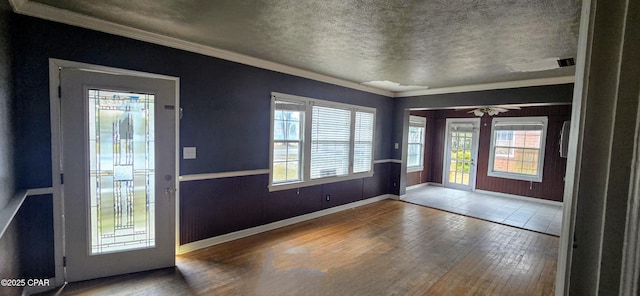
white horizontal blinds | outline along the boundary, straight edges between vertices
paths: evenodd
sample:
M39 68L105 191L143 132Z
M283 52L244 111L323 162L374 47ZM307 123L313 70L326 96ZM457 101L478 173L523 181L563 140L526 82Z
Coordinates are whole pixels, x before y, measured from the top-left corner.
M545 127L545 122L503 122L497 121L494 125L493 129L494 133L494 145L497 147L506 147L511 148L515 147L522 148L532 148L539 149L541 146L542 134Z
M541 150L544 142L544 134L546 127L546 121L540 120L541 121L533 120L529 121L521 120L506 120L504 121L496 119L493 126L493 166L492 168L494 172L501 172L520 175L537 176L541 174L541 169L543 162Z
M269 190L280 190L350 179L356 176L371 176L373 172L373 161L375 133L375 108L371 108L278 93L272 93L272 113L271 165Z
M374 114L370 112L364 112L356 111L355 116L354 143L354 161L353 172L356 173L366 172L370 171L372 166L373 148L374 120Z
M299 111L303 111L303 113L306 109L306 105L304 103L300 102L278 100L277 100L275 102L276 108L274 109L278 110Z
M273 166L272 183L282 183L300 181L302 178L302 147L305 104L300 102L294 102L275 100L273 139Z
M518 123L512 122L499 122L499 121L494 124L494 130L499 130L516 131L523 130L542 131L545 125L544 122L516 122Z
M426 125L426 117L416 116L411 115L410 118L409 122L410 126L423 127Z
M474 125L471 123L454 123L450 124L450 131L463 132L473 132L474 128Z
M310 169L310 178L315 179L325 177L348 175L349 173L350 140L351 138L351 110L316 105L312 107L312 115Z

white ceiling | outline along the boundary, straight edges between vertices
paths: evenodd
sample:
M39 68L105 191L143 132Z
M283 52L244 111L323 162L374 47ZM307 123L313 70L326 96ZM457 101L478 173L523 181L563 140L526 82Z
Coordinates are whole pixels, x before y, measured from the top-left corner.
M24 13L25 7L39 7L39 16L56 20L45 14L60 11L70 12L203 46L231 52L347 81L397 92L424 88L435 89L529 80L542 81L546 78L573 76L575 67L544 70L537 69L556 58L575 57L579 28L580 0L463 0L459 1L329 0L320 1L298 0L248 1L236 0L134 0L109 0L95 1L73 0L12 0L15 11Z

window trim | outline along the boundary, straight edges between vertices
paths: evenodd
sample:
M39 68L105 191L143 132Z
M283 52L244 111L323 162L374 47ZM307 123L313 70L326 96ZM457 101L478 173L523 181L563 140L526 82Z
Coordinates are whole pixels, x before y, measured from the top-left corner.
M374 108L317 99L280 93L276 92L271 92L270 113L269 164L269 176L268 187L270 192L275 191L298 188L336 182L370 177L374 175L374 166L376 135L376 109ZM332 108L349 109L351 112L351 125L349 155L349 170L348 174L340 176L334 176L312 179L310 178L311 146L312 120L313 106L319 106ZM301 142L303 146L301 150L301 180L289 182L273 183L273 167L274 137L275 101L280 100L303 103L305 107L304 116L304 128L302 129ZM365 112L373 114L373 130L371 164L370 170L366 172L353 173L354 168L355 116L356 112Z
M294 110L297 111L302 112L302 120L299 122L303 130L299 130L299 140L274 140L275 130L275 99L273 102L273 107L271 129L271 138L272 142L271 147L271 164L273 167L273 152L275 143L286 143L284 144L293 143L298 143L299 147L299 157L298 161L299 165L298 172L298 180L278 182L274 184L284 184L294 182L300 182L303 178L303 173L302 168L303 162L303 158L302 158L305 140L304 135L304 131L306 127L306 120L305 116L306 112L306 105L302 105L305 109L303 110ZM296 101L281 100L287 102L293 103ZM285 163L289 163L286 160ZM273 182L273 179L270 180Z
M497 117L492 119L491 128L491 140L489 148L489 162L487 175L491 177L495 177L518 180L536 182L542 182L544 167L544 161L546 146L546 141L548 125L548 116L536 116L534 117ZM539 151L538 166L538 171L537 175L532 175L494 171L495 149L495 145L496 137L495 128L498 123L511 123L516 124L521 123L533 123L531 122L542 123L543 125Z
M351 140L351 145L353 149L353 160L351 164L351 171L355 174L366 173L374 171L374 159L375 155L374 151L375 145L375 133L376 115L375 111L371 112L360 109L356 109L355 112L352 112L352 120L353 128L352 126L353 136ZM373 125L372 128L371 141L356 141L357 115L359 113L370 113L372 116L372 121ZM371 157L368 171L355 172L356 166L355 153L355 149L357 144L361 144L364 142L371 142Z
M409 130L406 132L408 133L411 127L418 127L423 129L423 136L420 143L421 146L420 151L420 164L415 166L411 166L407 165L407 173L415 172L424 170L424 151L426 143L425 144L426 130L426 125L427 119L425 117L410 115L409 118ZM411 143L407 142L407 160L408 158L408 148Z

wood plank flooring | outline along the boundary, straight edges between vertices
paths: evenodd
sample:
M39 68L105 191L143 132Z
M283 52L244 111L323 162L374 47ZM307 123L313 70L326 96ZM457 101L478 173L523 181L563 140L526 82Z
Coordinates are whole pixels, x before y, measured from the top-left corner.
M387 200L201 250L176 257L178 267L70 284L46 295L309 295L553 295L558 245L557 237L511 227L398 201Z

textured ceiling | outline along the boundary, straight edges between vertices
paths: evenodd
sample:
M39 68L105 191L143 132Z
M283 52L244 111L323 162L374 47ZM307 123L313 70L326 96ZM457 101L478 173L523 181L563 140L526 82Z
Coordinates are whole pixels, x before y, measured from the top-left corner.
M320 1L298 0L247 1L233 0L107 0L97 1L75 0L31 0L33 1L140 29L243 54L359 83L371 81L388 81L408 85L435 88L573 75L574 67L532 72L512 72L507 65L520 64L553 58L575 57L579 26L580 0L461 0L457 1L329 0Z

